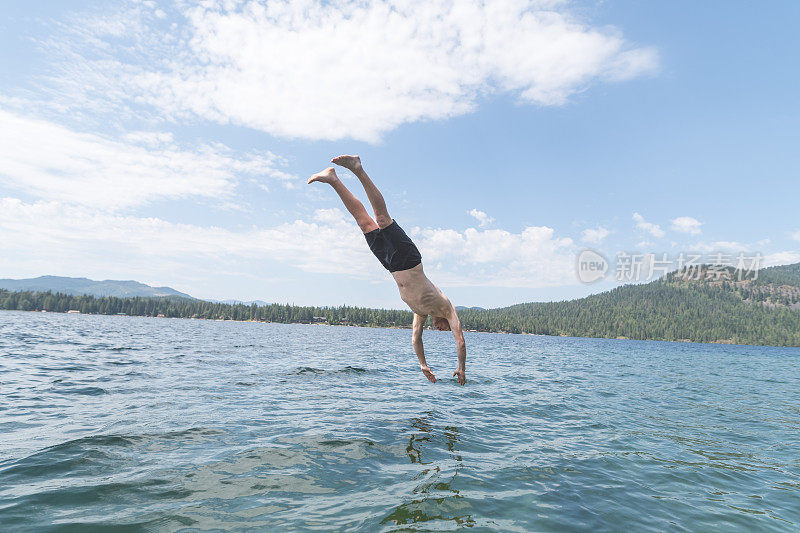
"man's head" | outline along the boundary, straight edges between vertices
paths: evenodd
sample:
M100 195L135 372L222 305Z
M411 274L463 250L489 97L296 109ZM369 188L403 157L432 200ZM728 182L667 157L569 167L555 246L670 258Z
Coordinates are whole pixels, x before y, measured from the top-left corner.
M433 316L433 325L437 330L442 331L448 331L451 329L448 320L442 317L437 317Z

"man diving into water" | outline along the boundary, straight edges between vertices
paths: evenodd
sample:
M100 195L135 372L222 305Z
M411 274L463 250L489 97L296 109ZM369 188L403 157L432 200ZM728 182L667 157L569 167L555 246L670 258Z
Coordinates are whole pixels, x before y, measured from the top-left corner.
M359 156L342 155L330 161L352 171L363 185L374 212L375 218L370 217L363 205L338 178L332 166L310 177L307 183L322 182L332 186L362 231L372 252L395 279L402 299L414 312L413 323L412 344L419 361L421 370L428 380L435 383L436 379L426 362L422 339L422 330L429 314L433 317L433 325L440 331L451 330L456 342L458 363L454 374L462 386L465 382L466 346L460 322L454 307L446 296L424 274L421 255L412 241L388 213L384 199L378 189L363 169Z

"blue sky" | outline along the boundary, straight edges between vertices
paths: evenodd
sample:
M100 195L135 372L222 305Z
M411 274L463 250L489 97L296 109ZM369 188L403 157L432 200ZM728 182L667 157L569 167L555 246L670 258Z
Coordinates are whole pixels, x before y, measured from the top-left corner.
M387 200L390 212L420 245L427 273L457 304L490 306L576 297L616 285L614 278L586 286L575 275L576 254L589 247L613 262L617 254L762 254L764 264L800 262L800 220L796 215L800 168L799 41L792 23L800 14L797 2L774 2L768 11L752 3L503 1L409 4L405 2L208 2L201 8L186 2L9 2L0 19L0 226L0 277L31 277L46 274L134 280L171 287L205 298L401 307L393 281L374 259L333 191L304 181L339 153L358 153ZM345 183L365 201L357 181L342 170Z

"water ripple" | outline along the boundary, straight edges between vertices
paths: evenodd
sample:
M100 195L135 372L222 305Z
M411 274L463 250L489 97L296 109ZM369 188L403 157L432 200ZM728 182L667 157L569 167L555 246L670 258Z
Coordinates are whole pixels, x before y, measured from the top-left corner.
M0 503L0 524L11 531L70 530L332 530L386 531L475 529L504 531L683 530L793 531L800 528L800 399L800 350L788 349L468 333L468 384L461 388L449 376L456 363L450 334L425 332L429 364L442 380L432 386L419 373L406 331L376 329L0 312Z

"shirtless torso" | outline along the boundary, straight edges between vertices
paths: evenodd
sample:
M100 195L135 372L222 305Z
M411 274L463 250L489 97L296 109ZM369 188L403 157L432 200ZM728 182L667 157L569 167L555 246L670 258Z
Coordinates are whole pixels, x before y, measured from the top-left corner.
M449 300L425 275L421 262L419 265L407 270L392 272L392 275L396 281L401 298L414 313L425 316L429 315L449 318L454 310Z
M365 235L372 251L395 279L401 298L414 313L412 339L412 344L419 361L422 372L432 382L436 382L436 378L426 362L422 340L422 332L428 316L432 317L434 327L441 331L452 331L456 344L457 368L453 374L462 386L465 382L466 347L460 322L455 308L447 297L425 275L418 251L409 238L389 215L382 195L363 169L359 156L338 156L332 162L351 170L362 183L373 208L375 218L370 217L360 202L337 177L332 166L312 176L307 182L323 182L332 186Z
M453 374L463 386L465 381L466 346L462 330L455 307L439 288L430 281L424 273L422 263L420 264L410 269L392 273L398 287L401 298L414 313L414 317L412 329L412 343L424 374L430 381L435 382L436 378L426 363L422 339L422 330L429 314L434 318L434 327L443 331L452 330L455 339L458 359L458 366Z

